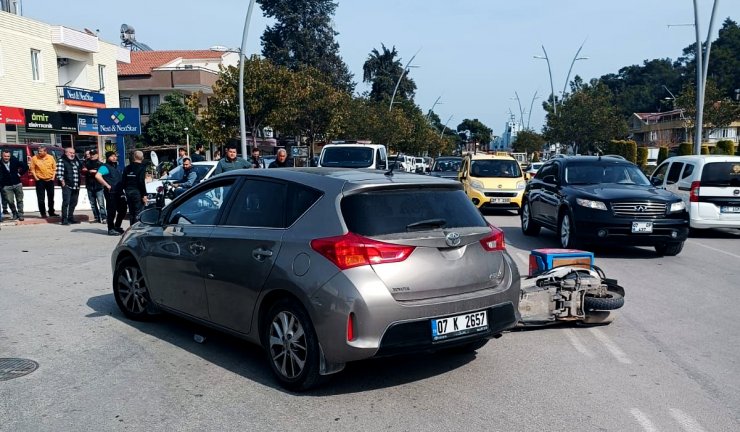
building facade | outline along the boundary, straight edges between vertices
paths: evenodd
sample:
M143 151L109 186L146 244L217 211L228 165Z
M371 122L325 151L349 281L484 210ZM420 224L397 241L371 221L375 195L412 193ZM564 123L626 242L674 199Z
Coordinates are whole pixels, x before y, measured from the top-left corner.
M57 25L52 25L10 13L0 11L0 142L13 143L40 142L64 146L73 146L80 152L90 148L101 148L105 137L98 137L96 109L119 106L119 93L117 75L117 64L130 62L129 51L113 44L102 41L91 31L80 31Z
M693 129L689 120L685 117L683 109L677 109L669 111L654 113L634 113L629 121L629 128L630 136L638 145L650 147L675 147L684 142L693 142ZM704 125L702 143L711 147L721 140L731 140L737 145L739 141L740 120L736 120L726 127L720 128L714 128Z

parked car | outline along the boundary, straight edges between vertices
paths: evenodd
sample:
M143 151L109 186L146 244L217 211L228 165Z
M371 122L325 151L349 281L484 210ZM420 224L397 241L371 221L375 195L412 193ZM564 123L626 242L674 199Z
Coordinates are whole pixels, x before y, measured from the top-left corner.
M317 164L321 167L352 168L387 169L387 151L385 145L381 144L357 144L344 143L340 144L328 144L323 147Z
M57 160L59 160L64 154L64 148L57 146L53 146L49 144L39 143L11 144L7 143L0 143L0 149L7 149L11 152L11 156L16 158L23 163L30 167L31 159L33 155L37 154L39 147L44 146L47 150L47 154ZM30 171L21 176L21 182L24 187L35 186L35 180L30 172ZM81 181L84 185L84 176L81 176Z
M463 183L464 190L475 206L481 209L498 209L519 210L526 182L524 175L517 160L508 155L502 156L479 153L466 155L463 160L458 179Z
M420 157L415 157L414 160L414 172L419 173L425 173L429 171L430 167L431 166L427 163L426 158Z
M543 164L543 162L532 162L525 170L525 177L528 179L532 179L536 174Z
M437 177L452 179L457 179L462 162L462 157L440 157L435 160L430 172L430 175Z
M682 197L688 209L690 227L695 229L718 228L740 228L740 157L736 156L704 155L692 155L672 157L665 160L651 175L651 182L655 185L666 189Z
M517 323L520 280L517 267L506 250L502 231L489 225L467 199L457 182L426 176L398 173L391 176L372 170L290 168L278 170L239 170L212 177L174 200L168 207L144 210L139 221L121 239L111 256L115 301L128 318L145 319L160 309L212 326L262 346L278 382L290 390L305 390L317 384L322 376L341 371L347 362L414 351L475 350Z
M154 205L156 200L157 193L163 185L163 181L177 181L183 179L183 170L182 166L176 166L166 175L147 183L146 186L147 194L149 205ZM192 162L193 168L198 176L198 182L200 182L211 177L219 161L202 161L200 162ZM168 204L171 200L167 197L164 204Z
M653 186L637 166L623 159L607 157L585 156L555 158L546 162L526 187L521 214L521 230L527 235L537 235L543 226L558 233L561 248L574 248L578 243L591 242L654 246L658 255L676 255L681 252L688 233L688 215L684 202L675 194Z

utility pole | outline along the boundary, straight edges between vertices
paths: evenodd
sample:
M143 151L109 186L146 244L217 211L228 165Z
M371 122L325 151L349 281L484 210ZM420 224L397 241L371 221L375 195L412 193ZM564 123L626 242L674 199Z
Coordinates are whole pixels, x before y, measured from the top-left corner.
M704 94L706 86L706 78L711 47L711 37L717 8L718 0L714 0L706 42L706 55L702 55L703 49L700 34L699 17L697 0L693 0L694 12L696 43L696 107L695 135L694 152L697 156L701 154L703 120Z
M395 86L389 106L389 113L392 109L392 108L397 90L404 75L408 72L410 67L416 67L410 65L411 63L419 52L420 52L421 48L420 48L410 59L404 67L402 72Z
M246 45L249 26L254 5L256 0L250 0L244 26L240 54L240 61L238 86L239 98L239 113L240 127L241 153L243 158L247 158L246 124L244 102L244 65L246 57Z

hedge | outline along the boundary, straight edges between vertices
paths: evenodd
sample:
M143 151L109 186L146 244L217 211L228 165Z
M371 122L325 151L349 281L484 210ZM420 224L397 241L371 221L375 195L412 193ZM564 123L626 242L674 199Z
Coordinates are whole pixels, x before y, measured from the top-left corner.
M669 147L660 147L659 150L658 154L657 163L658 165L668 158L669 151Z
M682 156L685 155L692 155L693 153L693 145L690 143L680 143L678 151L678 155Z
M645 147L638 147L637 150L637 165L641 167L645 167L647 163L648 153L648 149Z
M735 153L735 146L733 141L729 140L722 140L716 143L715 154L734 155Z

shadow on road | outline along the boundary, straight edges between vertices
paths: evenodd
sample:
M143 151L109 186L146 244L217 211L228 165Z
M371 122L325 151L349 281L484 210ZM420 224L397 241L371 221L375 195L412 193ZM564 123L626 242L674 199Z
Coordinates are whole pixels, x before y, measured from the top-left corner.
M233 373L268 387L289 393L276 383L266 357L262 349L241 339L169 314L158 315L151 322L136 322L128 319L120 312L112 293L88 298L87 305L94 311L85 317L110 316L140 331L185 350ZM475 359L476 353L461 354L443 353L422 353L418 354L361 361L348 364L344 371L330 376L325 384L314 390L303 393L296 393L297 396L319 396L354 393L370 390L397 386L439 375L462 366ZM194 339L194 333L206 337L205 343L197 343ZM434 360L430 362L430 356L434 356Z
M724 228L717 229L691 229L690 234L690 238L697 238L720 239L733 239L740 238L740 229Z

